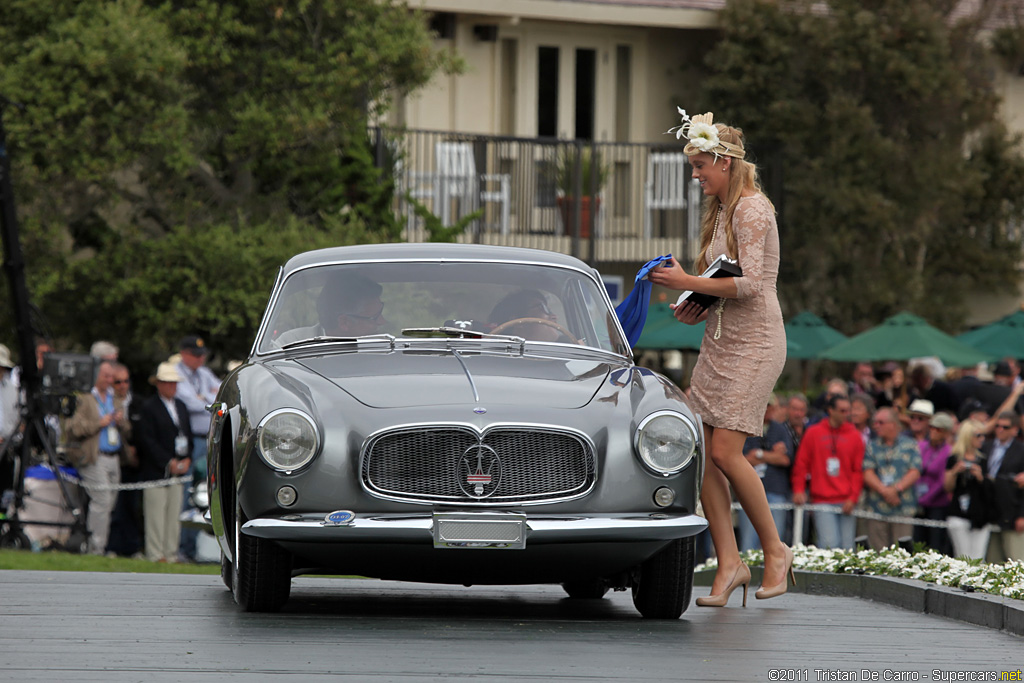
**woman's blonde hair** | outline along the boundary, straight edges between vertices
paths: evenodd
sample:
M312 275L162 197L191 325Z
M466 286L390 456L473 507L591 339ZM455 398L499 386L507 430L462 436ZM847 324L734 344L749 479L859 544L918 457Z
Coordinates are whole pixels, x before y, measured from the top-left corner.
M961 423L954 445L951 450L952 454L962 460L966 453L976 450L973 445L973 438L979 433L983 432L985 425L975 420L967 420Z
M763 194L755 164L736 157L719 156L716 160L730 158L731 162L727 200L718 229L724 233L726 238L726 254L731 258L736 259L738 254L734 232L732 228L732 221L738 202L745 191L752 191ZM715 221L721 202L717 196L710 196L705 202L705 211L702 221L700 250L694 264L694 269L698 274L706 269L706 258L714 230ZM743 148L743 134L741 129L718 123L714 124L721 141Z

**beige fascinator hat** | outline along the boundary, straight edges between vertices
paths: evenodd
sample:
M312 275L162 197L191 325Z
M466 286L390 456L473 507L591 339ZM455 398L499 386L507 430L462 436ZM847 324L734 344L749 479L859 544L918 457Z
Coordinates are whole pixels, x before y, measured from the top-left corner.
M741 159L745 158L745 151L742 146L721 140L717 126L713 122L713 113L709 112L691 117L687 115L685 110L677 107L678 112L682 118L681 125L671 128L667 133L676 135L677 140L684 137L688 140L683 151L688 157L704 152L717 156L727 156Z

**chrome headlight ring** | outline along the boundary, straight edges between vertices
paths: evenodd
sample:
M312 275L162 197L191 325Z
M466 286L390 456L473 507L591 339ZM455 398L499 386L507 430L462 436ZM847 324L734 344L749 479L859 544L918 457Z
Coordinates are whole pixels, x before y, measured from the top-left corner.
M696 454L699 442L697 429L693 422L683 414L671 411L659 411L649 415L641 421L634 435L634 446L636 455L646 468L656 474L667 477L676 474L688 466Z
M289 474L309 464L320 450L321 439L320 432L315 422L308 414L296 409L286 408L273 411L265 416L258 425L256 435L257 449L262 460L270 467L285 474Z

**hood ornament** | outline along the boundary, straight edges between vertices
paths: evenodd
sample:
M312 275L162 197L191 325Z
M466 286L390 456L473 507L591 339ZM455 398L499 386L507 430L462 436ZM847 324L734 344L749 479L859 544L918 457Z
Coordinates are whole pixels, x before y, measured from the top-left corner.
M485 414L487 413L487 409L485 407L481 406L477 406L473 408L473 412L476 414L480 415Z
M494 493L500 483L502 472L502 463L494 449L484 444L476 444L466 449L461 458L458 466L459 486L467 496L478 499L487 497Z

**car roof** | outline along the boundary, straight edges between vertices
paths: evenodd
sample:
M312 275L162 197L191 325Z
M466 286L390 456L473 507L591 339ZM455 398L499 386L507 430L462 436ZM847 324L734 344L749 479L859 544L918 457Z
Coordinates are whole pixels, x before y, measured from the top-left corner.
M449 243L383 243L328 248L301 253L288 260L284 266L285 274L312 265L340 262L375 260L489 260L513 262L527 262L566 267L591 272L592 268L577 258L545 250L502 246Z

